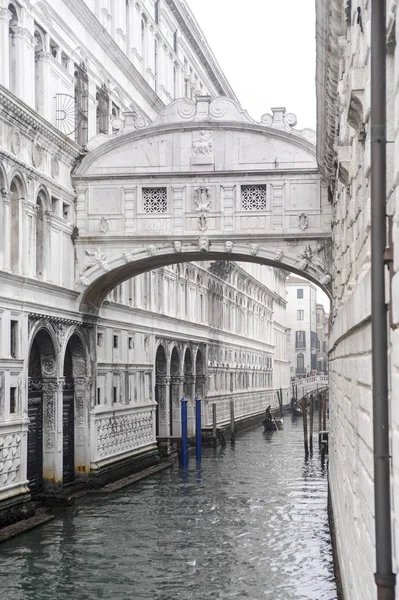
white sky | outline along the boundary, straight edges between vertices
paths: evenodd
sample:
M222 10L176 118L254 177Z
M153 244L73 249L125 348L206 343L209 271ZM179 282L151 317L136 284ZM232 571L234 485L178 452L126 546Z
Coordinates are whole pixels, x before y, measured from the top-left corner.
M246 0L242 2L235 0L185 0L193 12L219 64L242 105L254 119L259 120L262 114L269 113L272 106L283 106L290 112L296 114L299 128L310 127L316 129L315 68L315 0ZM330 300L319 288L317 294L317 302L323 304L328 313L330 310Z
M315 0L244 0L185 0L193 12L217 60L239 100L243 108L247 110L252 118L259 120L262 115L270 112L271 107L283 106L290 112L296 114L298 121L298 128L310 127L314 130L316 124L315 107Z

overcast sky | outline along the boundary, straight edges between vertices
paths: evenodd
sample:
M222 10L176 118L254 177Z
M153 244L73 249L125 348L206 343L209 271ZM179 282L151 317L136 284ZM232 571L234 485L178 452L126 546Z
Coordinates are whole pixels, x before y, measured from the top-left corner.
M186 0L194 14L218 62L242 105L254 119L259 120L262 114L269 113L272 106L285 106L288 112L296 114L298 121L297 128L316 128L315 101L315 0L248 0L244 2L236 0ZM329 301L326 295L318 289L317 301L323 304L329 313Z
M299 128L309 127L315 130L315 0L186 0L194 14L216 58L242 105L254 119L259 120L262 114L269 113L272 106L283 106L290 112L296 114Z

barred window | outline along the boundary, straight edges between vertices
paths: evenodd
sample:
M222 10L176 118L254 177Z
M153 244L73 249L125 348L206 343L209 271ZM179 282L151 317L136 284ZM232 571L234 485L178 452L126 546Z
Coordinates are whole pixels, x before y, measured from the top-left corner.
M241 188L241 193L242 209L244 210L253 211L266 210L266 185L242 185Z
M162 213L167 211L167 192L166 188L143 188L143 208L145 212L150 213Z

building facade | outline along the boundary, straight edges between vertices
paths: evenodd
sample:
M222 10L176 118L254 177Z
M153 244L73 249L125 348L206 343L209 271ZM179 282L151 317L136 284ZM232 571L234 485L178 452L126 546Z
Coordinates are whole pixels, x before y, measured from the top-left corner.
M228 422L230 399L234 399L237 419L260 414L275 398L276 388L288 394L289 378L286 318L285 271L255 264L210 261L176 264L148 271L117 286L106 298L99 317L81 314L78 303L75 241L79 217L71 174L90 147L90 141L119 131L125 118L139 125L153 119L173 98L201 95L235 97L186 5L177 0L109 2L61 0L56 9L49 2L0 2L0 190L0 439L2 446L0 482L1 523L17 516L19 506L35 493L113 470L123 473L134 462L155 460L158 452L156 438L180 435L179 403L182 396L189 398L189 432L194 432L194 397L203 398L203 428L212 425L212 404L216 402L218 423ZM151 193L145 201L162 207L162 195ZM100 251L95 257L88 254L86 263L102 261ZM100 225L106 232L110 222L105 217Z
M304 279L290 275L287 280L287 311L288 323L291 330L290 359L290 369L291 377L298 377L308 376L317 370L317 352L318 348L317 335L317 320L316 307L317 289L315 285Z
M328 316L323 305L321 304L316 304L316 327L317 341L316 339L317 347L317 372L327 374L328 370L328 337L329 333L328 320Z
M371 318L371 220L370 181L372 132L370 126L370 102L372 85L370 60L371 40L371 2L364 0L356 3L345 0L318 0L317 5L317 53L318 159L321 170L328 183L333 210L334 265L329 350L330 407L329 480L344 598L352 600L373 600L376 596L376 550L374 489L372 359ZM399 329L398 257L397 246L399 242L398 193L399 146L398 139L398 84L399 62L397 1L387 0L386 9L387 141L387 188L386 209L389 233L387 243L392 260L387 258L388 339L390 447L391 507L393 570L397 571L399 552L398 518L399 512L399 457L398 453ZM394 597L389 588L387 597Z

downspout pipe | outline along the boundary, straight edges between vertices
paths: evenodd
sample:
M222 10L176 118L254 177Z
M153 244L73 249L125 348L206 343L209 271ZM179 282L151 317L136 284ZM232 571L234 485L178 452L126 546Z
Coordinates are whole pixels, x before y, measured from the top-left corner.
M390 481L389 428L388 380L388 361L387 308L385 300L385 270L384 255L386 244L386 0L372 0L371 5L371 109L370 118L371 152L371 292L373 398L373 440L376 561L375 581L377 586L377 600L395 600L396 575L392 571L392 555Z

